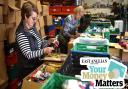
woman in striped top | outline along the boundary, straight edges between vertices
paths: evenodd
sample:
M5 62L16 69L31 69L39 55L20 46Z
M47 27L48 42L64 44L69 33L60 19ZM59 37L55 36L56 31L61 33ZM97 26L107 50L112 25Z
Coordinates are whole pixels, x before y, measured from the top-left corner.
M38 12L36 7L31 2L28 2L24 3L21 10L21 14L22 18L21 22L18 27L16 33L17 52L18 62L17 64L19 73L19 77L21 80L27 75L31 72L37 67L44 62L41 60L45 54L46 55L51 54L51 53L53 49L53 47L48 47L49 44L53 42L53 43L57 43L58 42L51 40L53 41L42 40L37 31L35 27L35 25L37 18Z

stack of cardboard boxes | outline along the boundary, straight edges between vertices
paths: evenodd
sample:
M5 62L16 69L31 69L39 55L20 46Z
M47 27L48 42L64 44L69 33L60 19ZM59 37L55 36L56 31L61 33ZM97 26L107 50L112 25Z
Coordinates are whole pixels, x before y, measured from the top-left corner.
M5 32L5 24L3 22L3 10L4 4L4 0L0 0L0 89L5 89L5 88L7 85L8 78L7 75L6 70L5 59L4 50L4 46Z
M16 6L20 9L22 8L23 3L27 2L28 1L32 2L37 8L39 13L39 14L38 17L39 15L36 25L36 27L38 31L42 38L45 36L44 28L44 24L43 13L42 7L40 1L41 0L19 0L16 2Z
M50 25L52 24L52 16L49 16L49 7L48 5L44 5L42 6L40 2L40 0L0 0L0 89L5 89L5 87L7 86L8 78L7 74L7 70L5 62L4 44L4 40L7 40L8 43L11 44L15 43L15 33L18 26L21 20L21 8L24 2L30 1L36 5L38 9L39 13L39 20L38 18L36 26L38 31L41 35L42 39L45 35L44 28L44 18L46 18L45 21L46 21L45 24ZM6 85L6 86L5 86L2 85Z
M5 24L3 22L3 10L4 4L4 0L0 0L0 89L4 89L7 85L8 78L7 75L5 61L4 49L4 45L5 33Z
M15 32L18 25L20 23L21 17L20 15L21 13L20 9L15 6L15 0L4 0L3 16L3 21L6 27L6 40L10 43L8 44L15 43Z
M0 23L0 89L5 89L5 88L7 85L8 78L7 74L5 61L4 48L4 34L5 28L5 24ZM0 13L1 13L1 12L0 11Z

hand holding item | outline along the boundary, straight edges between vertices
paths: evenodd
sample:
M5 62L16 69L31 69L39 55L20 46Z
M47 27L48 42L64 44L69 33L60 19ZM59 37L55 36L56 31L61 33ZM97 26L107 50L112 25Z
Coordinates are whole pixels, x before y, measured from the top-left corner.
M54 49L53 47L47 47L43 49L44 53L44 54L49 55L51 54Z
M59 44L58 40L57 39L53 41L54 47L57 48Z
M57 39L55 38L50 38L49 41L50 45L52 42L54 45L54 47L58 47L59 43Z

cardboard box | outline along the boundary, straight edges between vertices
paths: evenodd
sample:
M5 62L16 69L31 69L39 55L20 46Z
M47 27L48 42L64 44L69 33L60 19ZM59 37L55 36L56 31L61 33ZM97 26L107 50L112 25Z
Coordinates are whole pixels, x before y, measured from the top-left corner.
M3 23L3 6L0 6L0 23Z
M39 18L36 23L36 26L37 30L41 36L42 37L46 36L45 35L44 26L44 21L43 16L39 16Z
M39 16L39 20L38 18L39 22L39 25L41 28L44 27L44 20L43 16Z
M6 31L7 39L10 44L13 43L15 43L15 34L17 27L15 24L6 24Z
M41 68L42 65L40 66L27 76L23 79L22 89L40 89L43 83L42 81L42 83L38 83L33 81L28 81L29 76L33 76L31 75L34 74L37 70Z
M39 0L26 0L31 2L36 5L37 5L37 1L41 1Z
M0 5L3 5L4 4L4 0L0 0Z
M4 15L4 23L10 24L11 23L15 23L16 21L16 11L19 11L19 9L13 5L9 5L8 7L8 11L7 15Z
M47 5L42 5L42 15L45 16L49 15L49 6Z
M42 1L42 4L45 5L49 5L49 2L45 1Z
M26 2L30 1L31 2L36 6L37 2L37 0L18 0L17 4L16 2L16 7L17 7L21 9L23 4Z
M111 56L119 57L120 59L120 50L123 48L117 43L110 43L109 48L110 57Z
M8 14L8 7L11 6L15 7L15 0L4 0L4 3L3 14L6 15Z
M0 42L5 40L6 36L5 38L5 30L6 32L5 24L0 24Z
M8 85L8 81L2 80L0 80L1 81L0 85L0 89L6 89Z
M28 1L26 0L18 0L16 4L16 8L17 7L21 9L23 4L24 3ZM32 1L34 0L30 0Z
M3 13L3 15L7 15L8 11L8 0L4 0Z
M128 50L124 49L123 48L122 57L122 62L124 62L128 63Z
M44 16L44 25L49 26L49 25L53 25L52 20L52 16L50 15L46 16Z
M15 39L16 35L15 34L17 27L15 25L14 27L10 29L9 33L9 37L8 41L11 45L11 43L15 43Z
M33 82L29 82L26 78L24 79L23 80L22 89L40 89L42 85L42 83L38 83L31 81Z
M45 31L43 26L40 30L41 37L44 38L46 36Z
M42 14L42 7L40 1L41 0L38 0L36 5L38 10L39 14Z
M39 33L40 28L39 21L37 20L36 24L36 28Z
M32 81L28 81L29 78L39 70L42 68L43 64L47 65L45 70L50 73L56 72L55 71L59 68L60 68L63 63L64 62L59 63L61 62L52 62L44 61L44 63L40 66L27 76L23 79L22 89L40 89L43 84L47 81L47 79L43 81L40 82L40 83Z
M128 37L128 31L127 33L126 31L124 36Z
M120 53L119 55L120 52L120 49L115 48L111 47L109 49L110 56L119 57L120 57Z
M16 16L15 14L16 20L16 26L18 26L21 21L21 11L16 11Z
M4 48L4 42L0 42L0 79L2 79L4 81L8 81L8 77L7 74L5 61Z

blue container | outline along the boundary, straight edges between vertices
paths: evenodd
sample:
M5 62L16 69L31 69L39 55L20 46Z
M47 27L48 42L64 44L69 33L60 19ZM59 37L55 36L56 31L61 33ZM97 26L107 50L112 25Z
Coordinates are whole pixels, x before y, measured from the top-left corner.
M61 22L61 26L65 25L64 24L64 19L62 19Z
M77 55L82 54L86 56L101 57L108 57L109 55L109 53L105 52L93 52L81 51L77 51L71 50L71 54L74 55L74 54Z
M48 28L48 30L49 32L53 30L55 30L55 26L54 25L50 25Z
M55 26L53 25L49 25L51 26L44 26L45 32L48 33L52 31L53 30L55 30Z
M107 52L94 52L84 51L80 51L72 49L70 52L71 52L71 55L73 59L79 59L84 56L97 57L110 57L109 53Z

